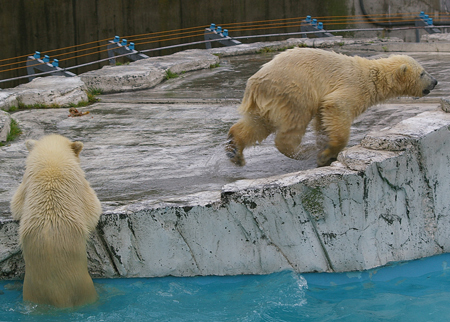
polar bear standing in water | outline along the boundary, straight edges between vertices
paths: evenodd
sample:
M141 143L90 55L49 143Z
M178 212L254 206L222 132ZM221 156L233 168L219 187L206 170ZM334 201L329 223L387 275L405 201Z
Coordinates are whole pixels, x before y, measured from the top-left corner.
M58 307L73 307L95 302L98 296L87 268L86 243L90 233L95 229L102 211L100 203L94 191L90 186L79 163L79 155L84 145L80 142L72 142L61 135L49 135L38 141L30 140L26 141L26 147L30 152L26 162L26 168L22 182L12 198L11 207L13 218L20 221L19 236L25 262L25 274L22 299L40 304L48 304Z
M240 166L245 165L243 149L263 140L271 133L275 133L275 145L280 152L289 157L295 159L299 157L301 140L311 119L315 119L315 128L318 133L324 134L327 138L327 146L318 154L317 166L329 165L348 143L351 125L354 119L369 107L390 98L401 96L421 97L428 94L436 86L437 81L425 71L417 61L407 55L393 55L387 58L372 60L356 56L352 57L320 49L296 48L282 53L266 64L248 80L243 100L238 110L243 117L229 130L226 152L232 162Z

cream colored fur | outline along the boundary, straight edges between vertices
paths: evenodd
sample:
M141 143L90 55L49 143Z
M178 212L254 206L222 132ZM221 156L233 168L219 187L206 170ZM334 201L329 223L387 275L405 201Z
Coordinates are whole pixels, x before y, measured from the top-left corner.
M97 294L87 268L86 242L90 233L95 229L101 212L101 205L94 191L90 186L79 163L79 154L84 145L80 142L72 142L61 135L49 135L38 141L30 140L25 143L30 152L26 162L26 169L22 181L11 202L12 217L20 222L19 234L25 262L25 276L23 290L23 299L35 303L52 305L58 307L71 307L96 302Z
M325 134L328 139L327 146L318 156L318 166L328 165L347 144L350 133L350 126L354 119L369 107L390 98L401 96L422 97L438 83L412 58L404 55L394 55L387 58L371 60L356 56L352 57L324 50L304 48L295 48L282 53L266 64L248 80L243 100L239 108L242 119L229 130L229 141L225 150L233 163L245 165L243 153L245 148L263 140L271 133L276 133L275 144L280 152L291 158L299 158L301 140L310 121L314 118L317 132Z

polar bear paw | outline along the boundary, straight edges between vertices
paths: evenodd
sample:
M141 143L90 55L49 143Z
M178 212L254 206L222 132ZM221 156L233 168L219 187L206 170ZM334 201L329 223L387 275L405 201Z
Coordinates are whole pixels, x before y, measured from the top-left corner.
M239 166L244 166L245 164L245 160L243 155L241 151L240 153L239 150L235 142L231 136L227 142L225 148L226 154L230 161Z

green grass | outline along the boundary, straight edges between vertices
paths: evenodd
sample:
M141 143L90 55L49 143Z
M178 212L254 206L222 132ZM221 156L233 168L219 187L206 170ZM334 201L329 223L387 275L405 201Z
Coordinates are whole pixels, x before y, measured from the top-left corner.
M173 72L169 69L165 71L166 75L166 79L168 80L170 79L179 77L179 75L178 74Z
M98 88L90 87L89 87L87 92L88 100L88 104L84 105L85 106L99 101L100 99L97 98L97 96L103 94L103 90ZM80 105L79 107L81 107Z
M0 146L4 146L7 142L10 142L16 139L22 132L19 127L17 122L13 119L11 119L10 127L10 131L8 135L7 134L7 138L6 142L0 142Z
M220 64L218 63L214 63L216 64L211 64L210 67L210 69L216 68L220 66Z
M264 53L281 52L286 51L286 50L295 48L295 46L287 46L283 47L264 47L258 50L257 53ZM306 44L302 43L303 44L299 44L298 47L306 47Z
M278 50L272 47L264 47L260 49L256 52L259 53L266 53L275 52Z

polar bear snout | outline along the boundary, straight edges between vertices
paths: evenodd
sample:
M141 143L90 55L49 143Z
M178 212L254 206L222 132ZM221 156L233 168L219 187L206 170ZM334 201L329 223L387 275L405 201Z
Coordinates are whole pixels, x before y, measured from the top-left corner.
M438 81L436 79L432 78L432 82L433 88L434 90L434 88L438 83Z
M428 74L426 75L430 78L429 83L429 85L422 91L423 95L427 95L429 94L431 90L433 90L438 83L438 82L435 78Z

